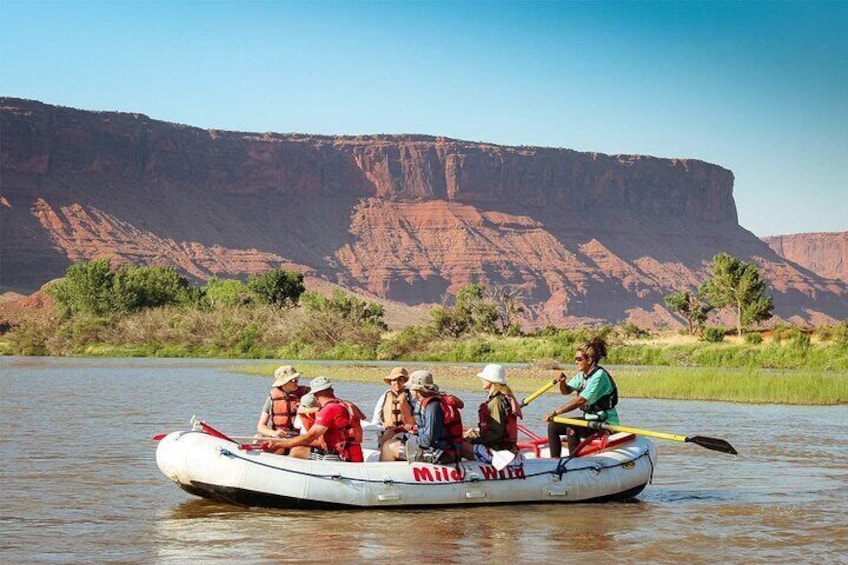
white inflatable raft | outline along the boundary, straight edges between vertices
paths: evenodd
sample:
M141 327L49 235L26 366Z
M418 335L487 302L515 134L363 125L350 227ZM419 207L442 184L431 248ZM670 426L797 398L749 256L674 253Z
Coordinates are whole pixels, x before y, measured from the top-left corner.
M377 451L365 449L366 462L359 463L301 460L249 448L235 441L197 430L170 433L161 439L156 452L157 463L161 471L183 489L194 495L251 507L299 508L393 507L482 504L603 501L629 499L639 494L651 479L657 458L654 443L645 438L622 434L610 436L606 448L599 452L574 458L549 459L543 449L539 458L532 453L524 453L524 459L499 471L493 465L464 461L458 464L441 465L413 462L379 462Z

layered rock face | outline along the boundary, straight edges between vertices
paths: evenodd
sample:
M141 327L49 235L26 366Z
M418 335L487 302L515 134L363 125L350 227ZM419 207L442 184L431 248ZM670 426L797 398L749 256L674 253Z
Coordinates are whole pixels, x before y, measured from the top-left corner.
M833 232L829 233L807 233L766 237L762 238L778 255L803 267L824 278L840 280L848 284L848 232Z
M74 110L6 97L2 105L0 290L32 291L48 279L60 276L71 261L104 257L142 264L172 265L195 279L255 274L276 267L299 270L358 292L413 304L437 303L470 282L521 287L530 325L631 321L646 325L676 324L661 302L665 294L695 286L704 280L711 257L722 250L758 262L774 287L779 316L815 323L848 316L845 283L823 279L784 260L737 223L731 171L704 162L625 155L613 156L551 148L507 147L425 136L330 137L210 131L152 120L143 115Z

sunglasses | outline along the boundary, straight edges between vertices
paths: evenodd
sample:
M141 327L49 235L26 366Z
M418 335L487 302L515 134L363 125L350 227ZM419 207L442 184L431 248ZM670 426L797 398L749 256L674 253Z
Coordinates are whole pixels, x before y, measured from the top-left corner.
M574 360L576 361L574 362L581 362L585 360L586 358L582 356L575 356Z

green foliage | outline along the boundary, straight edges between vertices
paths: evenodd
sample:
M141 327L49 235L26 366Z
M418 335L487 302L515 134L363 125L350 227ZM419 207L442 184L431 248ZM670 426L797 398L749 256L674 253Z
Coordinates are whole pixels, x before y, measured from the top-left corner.
M700 293L696 293L693 297L688 290L671 294L664 297L664 301L671 310L687 321L689 334L694 335L707 319L707 315L714 308L704 301Z
M301 301L302 306L311 314L322 313L328 313L344 320L373 326L381 330L388 329L383 321L385 310L381 304L364 301L340 290L336 290L330 297L314 292L308 292L303 294Z
M461 316L455 309L442 306L438 306L431 309L429 313L431 317L433 326L437 334L444 337L458 338L470 331L471 325L468 320Z
M833 326L824 326L817 329L815 333L822 342L831 342L835 345L841 347L848 347L848 321L843 321L838 324Z
M520 289L507 285L495 285L495 286L484 288L483 293L491 305L496 316L495 324L502 335L515 336L521 335L522 331L519 323L517 323L517 318L526 311L521 303L524 297Z
M486 333L493 334L502 332L498 327L498 321L511 320L510 315L514 315L518 307L514 304L505 306L506 310L500 315L498 311L498 307L492 299L488 297L486 288L478 284L471 284L462 288L458 293L453 307L439 306L431 309L430 314L433 326L437 334L444 337L457 338L467 334L476 333Z
M707 298L709 304L717 308L732 307L736 315L737 335L741 336L743 327L771 318L774 305L772 296L766 294L768 287L765 281L761 280L756 266L742 261L725 253L720 253L713 257L712 277L700 288L700 293Z
M75 263L68 267L64 278L49 287L45 292L54 297L61 313L65 317L77 314L87 314L97 316L108 315L114 311L114 303L112 291L114 274L107 259L100 260Z
M301 296L306 291L303 283L304 277L302 273L277 269L273 269L258 276L249 278L247 285L263 302L283 308L296 306Z
M719 327L705 326L702 331L702 340L712 343L718 343L723 341L725 336L725 329Z
M208 280L204 288L205 295L209 305L215 308L224 308L250 305L253 301L254 295L247 285L240 281L235 279L219 279L214 277Z
M314 292L305 292L301 298L301 304L306 312L306 316L296 332L296 339L301 342L313 346L322 357L333 354L332 350L344 344L357 345L359 352L368 351L373 358L381 341L381 333L387 328L383 321L384 307L379 304L366 302L337 289L330 298Z
M625 339L634 339L643 338L649 336L650 332L633 323L628 322L621 324L613 329L613 333Z
M429 325L425 326L411 326L404 329L395 335L384 341L380 344L377 350L377 355L378 359L385 360L406 359L414 356L418 353L427 350L429 346L437 336L436 331L432 326Z
M486 297L486 290L484 286L479 284L471 284L462 288L457 295L454 308L456 315L467 321L471 330L479 332L492 333L497 333L496 322L499 318L496 306Z
M168 305L189 305L192 301L191 285L188 280L180 275L171 267L156 266L152 267L128 265L124 265L115 272L112 279L113 312L122 313Z
M195 298L190 283L170 267L140 267L127 264L113 271L107 259L74 263L67 269L65 277L47 290L55 299L63 316L86 315L98 317L127 313L142 309L174 304L191 304Z
M763 336L759 333L750 332L744 334L744 338L745 342L750 344L757 345L763 343Z

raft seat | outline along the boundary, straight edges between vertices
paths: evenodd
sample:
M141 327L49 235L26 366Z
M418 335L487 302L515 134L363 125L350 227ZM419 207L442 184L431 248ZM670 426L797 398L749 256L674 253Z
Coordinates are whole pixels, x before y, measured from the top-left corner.
M575 457L581 457L599 452L605 449L632 441L636 436L631 433L618 433L610 435L602 432L588 437L581 442L576 450ZM548 439L539 437L516 444L521 451L531 451L534 458L541 458L541 449L548 445Z

